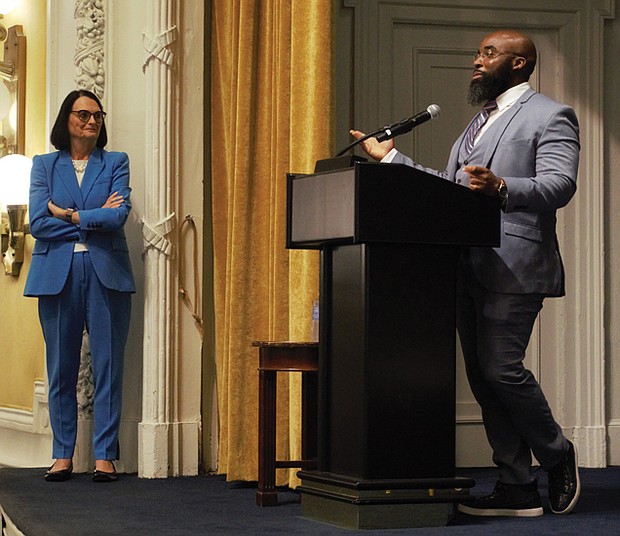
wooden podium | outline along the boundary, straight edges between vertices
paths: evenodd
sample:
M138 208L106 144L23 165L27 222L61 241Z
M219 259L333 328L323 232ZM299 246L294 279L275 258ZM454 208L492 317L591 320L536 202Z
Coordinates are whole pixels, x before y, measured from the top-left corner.
M310 175L288 174L287 248L321 249L319 372L318 470L300 472L303 516L350 528L389 528L445 525L454 514L454 504L467 497L474 481L455 477L455 364L456 342L455 309L457 264L462 246L499 246L499 202L458 185L401 164L358 163L352 168Z

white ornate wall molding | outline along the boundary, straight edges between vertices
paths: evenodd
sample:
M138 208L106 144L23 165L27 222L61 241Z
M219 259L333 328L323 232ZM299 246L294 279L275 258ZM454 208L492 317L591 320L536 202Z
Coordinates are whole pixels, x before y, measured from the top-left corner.
M105 92L105 68L104 64L105 56L104 48L105 42L105 5L103 0L75 0L74 17L76 25L76 36L74 62L76 75L74 84L77 88L89 90L103 100ZM88 333L84 330L79 371L78 376L77 392L79 425L74 458L75 471L87 471L91 465L92 456L92 423L93 413L94 383Z
M90 352L90 345L88 335L84 330L82 344L80 365L78 373L77 392L78 416L81 418L92 418L93 413L94 383L92 367L92 358Z
M103 98L105 89L104 52L105 20L104 4L103 0L76 0L74 15L77 27L77 36L75 57L76 77L76 83L77 87L91 91L101 99Z
M355 93L349 100L356 104L352 114L357 128L371 129L409 115L440 99L452 124L463 124L464 101L452 97L449 79L459 70L464 73L471 68L471 54L483 34L499 28L518 28L534 36L543 52L535 82L540 91L574 106L580 121L582 145L578 190L574 200L558 214L558 229L567 275L567 296L558 300L547 300L530 347L531 361L557 417L567 433L579 446L581 463L592 468L606 465L604 278L604 162L603 66L605 53L603 42L605 20L615 16L615 0L550 0L546 2L523 0L517 8L511 0L472 0L449 5L442 1L384 0L344 0L353 28L353 80L349 82ZM474 464L478 445L485 441L479 417L472 413L472 400L461 399L457 432L460 444L469 443L463 458ZM441 153L439 166L444 165L447 152L439 136L413 136L399 140L400 147L410 144L405 151L435 159ZM439 120L432 128L439 132L444 127Z
M157 60L174 70L174 55L171 49L171 45L176 41L178 36L177 27L173 27L165 30L154 37L145 32L143 36L143 44L145 51L145 57L143 65L143 71L146 71L148 63L152 60Z
M150 248L154 248L165 256L170 256L173 252L173 242L166 237L175 229L177 224L175 212L174 212L152 226L147 220L143 218L142 225L142 229L144 245L145 250Z
M608 428L607 428L610 445L620 445L620 419L612 419L608 424ZM608 461L609 465L613 465L615 466L620 465L620 454L617 449L613 450L609 454Z
M93 418L94 400L94 380L92 366L92 357L90 351L90 346L88 332L84 330L83 335L77 386L76 395L77 399L78 423L76 442L73 460L74 469L76 473L91 471L94 464L94 456L92 446Z
M199 422L182 422L179 406L180 370L176 337L178 332L178 276L173 264L175 248L178 242L175 212L177 204L178 141L178 78L177 61L179 6L175 0L148 0L146 12L146 27L143 37L145 57L142 67L146 80L146 150L145 203L143 221L145 280L142 420L139 426L139 476L149 478L194 474L198 473Z
M38 467L48 465L50 461L52 436L50 426L46 384L42 381L35 381L34 385L33 404L32 412L26 409L16 408L0 407L0 464L21 467Z

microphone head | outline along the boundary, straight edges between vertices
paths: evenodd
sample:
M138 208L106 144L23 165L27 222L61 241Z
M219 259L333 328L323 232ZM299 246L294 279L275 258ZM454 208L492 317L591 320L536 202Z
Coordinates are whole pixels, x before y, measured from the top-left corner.
M436 104L432 104L427 107L427 112L431 115L431 119L435 119L439 117L441 110L440 106Z

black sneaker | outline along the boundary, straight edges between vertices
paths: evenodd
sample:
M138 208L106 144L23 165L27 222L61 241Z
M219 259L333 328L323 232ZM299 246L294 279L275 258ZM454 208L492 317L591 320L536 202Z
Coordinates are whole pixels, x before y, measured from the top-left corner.
M523 517L535 517L543 515L543 511L540 496L537 490L536 482L525 486L506 484L498 481L495 486L494 491L489 495L466 501L458 505L457 510L468 515L481 516L500 516Z
M567 514L571 512L575 506L580 496L580 482L578 468L577 452L572 442L568 441L569 448L560 463L548 471L548 491L551 511L557 514Z

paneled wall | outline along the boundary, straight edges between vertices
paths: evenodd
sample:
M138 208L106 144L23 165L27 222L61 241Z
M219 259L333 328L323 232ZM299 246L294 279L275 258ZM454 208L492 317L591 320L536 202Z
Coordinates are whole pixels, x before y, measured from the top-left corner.
M605 258L605 280L606 284L605 301L605 395L608 444L608 465L620 465L620 212L617 207L620 202L620 131L620 72L617 61L617 52L620 48L620 18L617 10L616 19L606 21L604 32L605 56L605 70L603 100L604 108L605 140L604 173L600 180L604 183Z
M617 450L606 427L619 397L613 395L618 370L608 363L606 374L605 349L613 356L612 344L606 345L606 330L616 308L609 304L609 287L605 277L605 234L607 215L604 205L605 139L604 90L606 49L611 58L613 48L604 47L605 27L615 36L615 0L551 0L547 2L523 1L517 6L510 0L448 2L400 0L341 0L339 16L338 55L338 146L348 144L347 132L351 126L367 132L424 110L431 102L441 105L443 116L398 139L397 147L423 164L443 170L452 143L476 111L466 104L465 95L471 77L472 55L484 35L498 28L515 28L530 34L539 49L539 63L531 83L540 91L575 108L580 120L582 147L578 192L569 206L559 212L558 232L567 272L567 297L546 300L528 351L528 365L538 377L560 423L579 446L582 464L601 467L615 455L607 447ZM457 464L464 466L490 464L490 455L482 428L479 409L468 388L460 356L457 360ZM608 299L608 318L603 306Z

